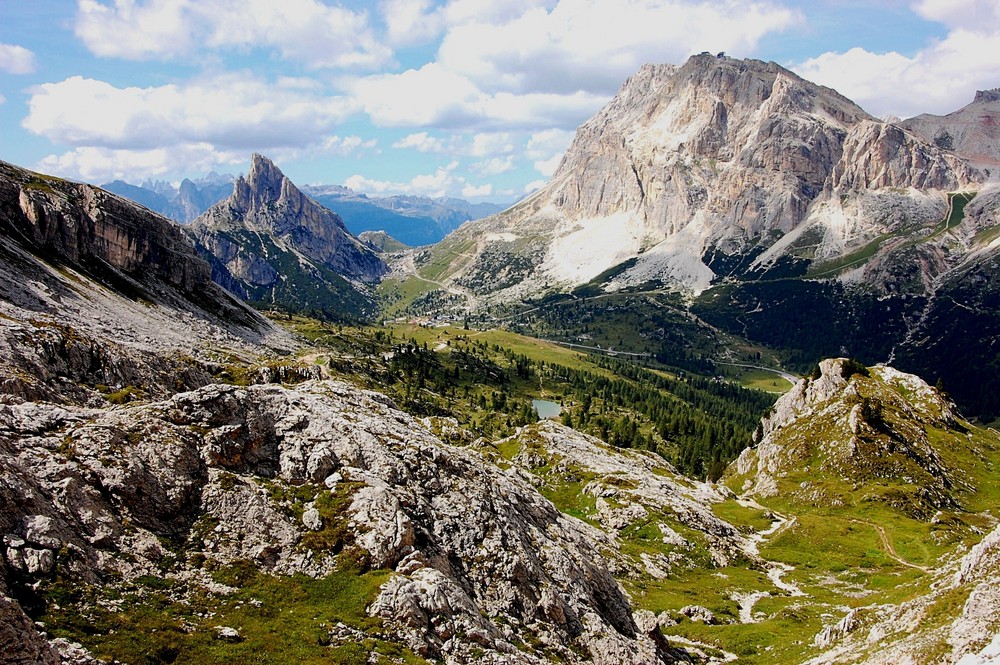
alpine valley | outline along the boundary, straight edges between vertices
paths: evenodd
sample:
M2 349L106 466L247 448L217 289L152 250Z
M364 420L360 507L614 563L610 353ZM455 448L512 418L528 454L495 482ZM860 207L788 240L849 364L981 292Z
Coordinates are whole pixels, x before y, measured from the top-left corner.
M298 188L265 156L253 154L247 175L222 183L230 193L182 225L154 211L161 203L119 183L118 193L0 164L0 663L596 663L899 664L999 662L1000 637L1000 434L990 426L999 414L997 249L1000 242L1000 92L986 91L953 115L877 120L842 96L770 63L701 54L681 66L647 65L626 82L612 103L581 127L550 184L505 211L466 223L436 244L411 249L392 228L355 237L324 197L359 199L337 188Z

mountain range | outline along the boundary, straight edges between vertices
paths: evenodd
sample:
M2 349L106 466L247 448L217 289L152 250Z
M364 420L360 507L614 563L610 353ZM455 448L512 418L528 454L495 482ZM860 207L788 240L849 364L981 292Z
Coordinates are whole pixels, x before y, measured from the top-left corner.
M183 179L177 188L165 182L147 181L140 185L133 185L120 180L105 183L102 188L137 202L182 224L188 224L210 207L227 196L231 190L234 179L231 175L221 175L214 173L193 181L187 178Z
M369 231L383 231L409 246L429 245L439 241L463 223L499 212L506 206L489 203L472 203L456 198L432 198L412 196L369 197L346 187L333 185L303 185L301 191L340 216L349 230L356 235ZM102 188L135 201L182 224L187 224L230 195L235 177L213 173L195 181L185 178L176 189L168 183L147 181L138 186L119 180L105 183Z

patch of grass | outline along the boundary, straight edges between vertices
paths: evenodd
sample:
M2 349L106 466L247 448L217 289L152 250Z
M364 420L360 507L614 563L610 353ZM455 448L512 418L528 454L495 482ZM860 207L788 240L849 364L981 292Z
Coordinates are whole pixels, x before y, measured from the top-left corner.
M596 511L596 498L591 494L582 490L593 475L588 473L583 479L544 485L538 489L543 495L552 502L559 511L566 514L588 522L595 523L594 515Z
M382 303L382 313L384 317L390 318L404 314L416 298L426 293L440 289L439 285L412 275L405 280L387 279L379 284L377 291Z
M772 519L767 511L741 505L735 500L730 499L722 502L711 504L711 509L716 516L733 525L744 530L756 532L764 531L772 527Z
M366 609L392 574L388 571L359 572L353 569L338 570L326 577L315 579L302 575L279 577L262 574L251 565L235 565L220 570L221 579L239 584L239 591L229 596L217 596L197 588L186 588L186 601L177 599L175 586L142 578L140 587L126 586L121 592L122 601L119 609L106 609L95 602L103 591L98 586L76 590L49 588L50 603L41 617L51 635L81 642L99 658L140 665L171 662L211 665L227 663L283 664L288 662L312 664L340 663L403 662L411 665L425 662L384 632L379 619L368 616ZM346 640L332 636L329 629L339 622L358 631L359 637ZM216 638L216 626L230 626L239 632L241 641L230 642Z

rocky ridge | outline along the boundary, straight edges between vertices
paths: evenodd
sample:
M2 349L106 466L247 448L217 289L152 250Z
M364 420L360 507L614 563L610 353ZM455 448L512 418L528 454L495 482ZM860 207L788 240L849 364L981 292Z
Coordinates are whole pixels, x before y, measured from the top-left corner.
M99 189L37 174L0 162L0 343L1 391L32 399L78 402L94 399L103 402L99 392L136 391L161 395L210 382L219 352L227 350L243 357L260 355L268 347L288 350L294 345L288 336L211 282L208 264L201 260L176 226L144 208Z
M963 493L972 489L964 475L971 470L958 468L945 461L938 433L963 442L968 429L955 414L952 403L917 377L883 366L868 368L847 359L822 360L814 377L803 379L777 401L771 414L763 419L753 448L746 448L732 467L733 480L747 495L774 496L780 492L809 503L826 502L838 505L860 501L883 501L900 510L927 518L940 510L960 507ZM823 482L827 477L837 480L835 485ZM854 491L865 495L861 498L854 497Z

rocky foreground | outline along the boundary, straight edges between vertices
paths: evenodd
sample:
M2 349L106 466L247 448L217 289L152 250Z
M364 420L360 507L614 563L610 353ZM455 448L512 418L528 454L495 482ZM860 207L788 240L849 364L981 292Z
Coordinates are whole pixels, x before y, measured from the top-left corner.
M258 637L243 626L217 623L242 592L240 577L220 577L220 571L237 571L288 586L343 575L381 575L363 614L379 620L376 628L304 620L328 643L396 644L418 657L450 663L533 663L552 662L636 663L705 661L722 652L711 640L683 637L700 625L717 630L778 620L770 602L827 617L817 624L806 618L797 635L808 642L815 662L921 662L932 651L949 663L985 652L1000 623L995 583L1000 575L1000 539L995 531L962 556L945 556L938 567L913 574L914 600L882 603L870 588L850 597L871 599L874 603L832 608L817 595L824 584L774 559L765 546L810 516L764 512L773 527L750 529L720 519L714 506L737 503L729 488L683 480L653 454L617 449L553 422L526 427L509 440L473 442L446 419L417 420L399 410L384 396L329 379L293 385L210 385L156 402L99 408L35 402L12 396L0 398L0 532L4 537L0 647L10 663L93 662L106 635L77 633L99 647L95 654L64 636L66 612L100 621L168 600L128 595L135 587L170 588L167 623L181 633L179 654L200 638L223 646ZM776 433L829 416L850 432L863 415L839 406L884 384L910 389L914 423L939 405L930 423L960 426L946 401L915 377L876 367L866 376L845 374L845 361L834 361L779 402L757 449L762 460L775 459ZM686 580L702 580L704 603L658 611L654 589L668 590ZM790 474L784 467L764 467L753 476L759 501ZM202 607L203 620L193 619L183 607ZM795 501L806 507L814 498L805 493ZM716 592L733 600L712 604Z
M163 557L184 555L165 576L197 582L213 565L249 561L270 574L324 576L343 564L341 553L348 547L369 568L395 571L369 609L399 638L423 656L470 663L474 649L481 662L591 661L601 663L648 663L666 657L656 639L638 630L627 598L598 552L603 534L557 511L516 468L504 473L472 452L445 444L381 396L334 382L317 382L290 389L272 385L243 388L213 385L154 404L106 411L53 406L6 398L0 408L1 501L7 508L0 517L5 540L4 593L18 596L45 586L53 575L91 584L127 582L145 575L163 575ZM25 662L57 657L29 629L5 644ZM313 495L295 520L273 501L274 488L308 488ZM13 600L3 601L12 626L31 626ZM345 498L343 513L324 509L330 496ZM171 553L163 539L182 544Z

